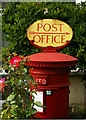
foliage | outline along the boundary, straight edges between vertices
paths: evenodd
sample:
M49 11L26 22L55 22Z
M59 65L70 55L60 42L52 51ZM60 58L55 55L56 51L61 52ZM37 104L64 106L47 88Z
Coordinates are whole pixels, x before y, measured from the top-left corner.
M27 34L26 33L29 26L36 21L42 19L58 19L63 21L69 24L73 30L74 34L72 40L70 44L64 48L63 48L60 50L59 51L73 56L78 58L78 66L76 67L80 67L82 69L86 68L86 37L85 33L86 29L85 25L86 19L86 2L82 2L81 4L81 8L80 9L79 4L76 5L75 3L65 2L43 2L15 2L11 2L9 6L8 4L5 10L3 10L3 14L2 18L3 22L3 40L9 41L11 42L10 45L9 50L12 54L12 52L16 52L18 54L27 55L32 54L36 52L42 52L39 49L32 46L27 38ZM6 54L3 54L3 56L6 56ZM46 10L47 7L47 12Z
M70 113L69 116L70 119L75 119L73 118L78 119L85 119L86 118L86 114L82 112L77 112L75 113Z
M3 68L7 70L8 72L9 77L7 77L7 80L5 82L5 87L6 87L10 88L10 92L9 93L7 97L6 95L6 100L3 104L2 106L3 108L1 117L4 119L22 119L37 118L38 116L36 114L37 110L34 108L34 104L40 107L42 107L42 103L41 105L40 102L34 102L34 98L33 93L37 94L36 93L36 92L33 88L33 86L37 88L36 82L34 82L34 81L30 75L28 71L29 69L29 68L26 64L26 63L28 60L27 56L25 59L23 56L18 56L17 54L13 53L12 54L8 53L8 57L5 60L5 62Z
M86 117L86 113L84 113L82 109L80 109L78 104L73 104L72 106L72 110L73 111L69 112L69 118L73 118L74 120L74 118L79 119L83 118L84 120Z
M86 89L86 70L85 68L83 77L81 81L81 82L85 82L83 84L85 87Z

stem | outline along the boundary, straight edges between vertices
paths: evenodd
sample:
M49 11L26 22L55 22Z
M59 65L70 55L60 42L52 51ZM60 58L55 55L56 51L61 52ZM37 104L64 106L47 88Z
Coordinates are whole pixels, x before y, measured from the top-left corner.
M11 114L9 110L10 119L11 118Z
M24 102L25 100L24 101L24 96L22 94L22 88L24 87L22 81L21 84L21 92L23 103L23 112L25 108ZM23 82L22 72L21 68L20 70L20 77ZM21 67L22 69L22 66L18 66Z
M24 98L23 100L23 112L24 110Z

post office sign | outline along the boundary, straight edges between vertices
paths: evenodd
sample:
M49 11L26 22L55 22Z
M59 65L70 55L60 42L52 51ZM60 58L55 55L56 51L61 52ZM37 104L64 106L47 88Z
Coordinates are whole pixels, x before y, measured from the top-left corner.
M37 47L41 48L42 49L50 48L53 49L59 49L65 46L70 43L71 40L73 35L73 32L70 26L66 23L62 21L53 19L42 19L44 20L40 20L35 22L31 25L29 27L27 30L27 36L31 43Z

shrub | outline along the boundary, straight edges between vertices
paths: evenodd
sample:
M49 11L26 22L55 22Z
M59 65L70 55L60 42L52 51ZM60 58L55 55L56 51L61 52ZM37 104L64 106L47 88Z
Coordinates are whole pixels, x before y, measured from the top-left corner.
M79 7L79 3L77 6L75 3L65 2L43 2L12 2L8 4L5 10L3 10L3 14L2 18L3 22L3 40L9 41L11 42L9 48L10 53L15 52L19 55L19 54L23 55L27 55L32 54L36 52L40 52L43 51L39 49L32 46L27 38L27 34L26 33L29 26L36 21L42 19L58 19L63 21L69 24L73 30L74 34L71 43L64 48L60 49L59 51L73 56L76 57L78 57L78 66L76 67L79 67L83 69L86 68L86 52L85 54L86 48L86 39L85 30L86 32L85 21L86 17L85 12L86 7L85 5L86 3L84 2L81 3L81 8ZM6 56L6 54L3 54L3 56ZM46 12L44 11L49 10ZM4 51L5 53L5 50Z
M36 81L35 83L33 79L30 75L28 71L29 69L29 67L27 67L26 63L28 60L29 59L22 57L24 56L18 56L17 54L13 53L12 54L8 54L8 56L5 60L5 62L3 68L7 70L9 76L8 76L6 81L5 82L5 87L4 96L6 92L5 100L6 99L2 106L3 110L2 108L2 113L1 118L4 119L22 119L37 118L38 116L36 114L37 110L34 108L34 104L35 105L39 107L42 107L42 105L39 101L35 102L34 101L34 97L33 93L37 94L36 93L36 91L32 88L35 87L37 88ZM9 90L9 94L8 92Z

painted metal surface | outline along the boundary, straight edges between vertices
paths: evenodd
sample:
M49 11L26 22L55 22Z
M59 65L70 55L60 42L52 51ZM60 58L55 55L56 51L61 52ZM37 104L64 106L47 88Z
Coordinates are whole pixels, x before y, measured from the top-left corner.
M31 72L31 67L30 69L29 73L30 71L30 73L33 77L34 79L37 75L38 78L40 78L40 76L44 76L46 75L47 77L46 82L47 80L47 84L45 85L39 85L38 83L38 89L36 89L37 91L40 90L38 91L44 90L43 103L44 106L46 106L46 108L44 108L44 111L39 113L39 110L37 114L40 117L38 118L44 119L44 118L48 119L48 118L52 119L59 118L68 118L68 112L69 96L69 84L70 86L69 79L69 68L63 68L65 67L61 68L38 68L40 67L36 68L34 67L32 71ZM45 94L47 90L51 90L52 94L51 95L47 95Z
M53 19L45 19L37 21L31 25L30 26L27 30L27 36L31 43L37 47L43 49L44 49L48 48L49 50L49 46L51 49L59 49L65 46L70 43L71 38L72 40L73 32L70 26L66 23L62 21Z
M58 67L70 67L75 65L77 60L77 59L71 56L61 53L56 52L56 50L53 50L53 53L52 51L48 51L44 50L42 53L38 53L31 55L30 56L29 62L27 63L29 66L38 67L51 67L49 68ZM29 56L28 57L29 59Z
M42 112L37 111L39 112L36 114L40 117L39 118L43 119L47 118L45 119L51 118L49 119L62 118L68 118L68 114L69 96L69 84L70 86L69 79L69 74L70 72L69 67L75 65L77 61L77 59L71 56L60 53L58 53L54 50L44 50L44 52L35 54L29 56L27 56L31 58L29 60L27 64L29 67L30 65L30 69L29 71L31 75L32 75L34 79L37 83L38 85L38 89L37 87L36 91L43 91L43 102L42 102L44 106L46 106L46 108L44 108ZM51 93L50 95L46 94L48 92L46 91L51 91ZM44 83L43 85L43 80L45 80Z

